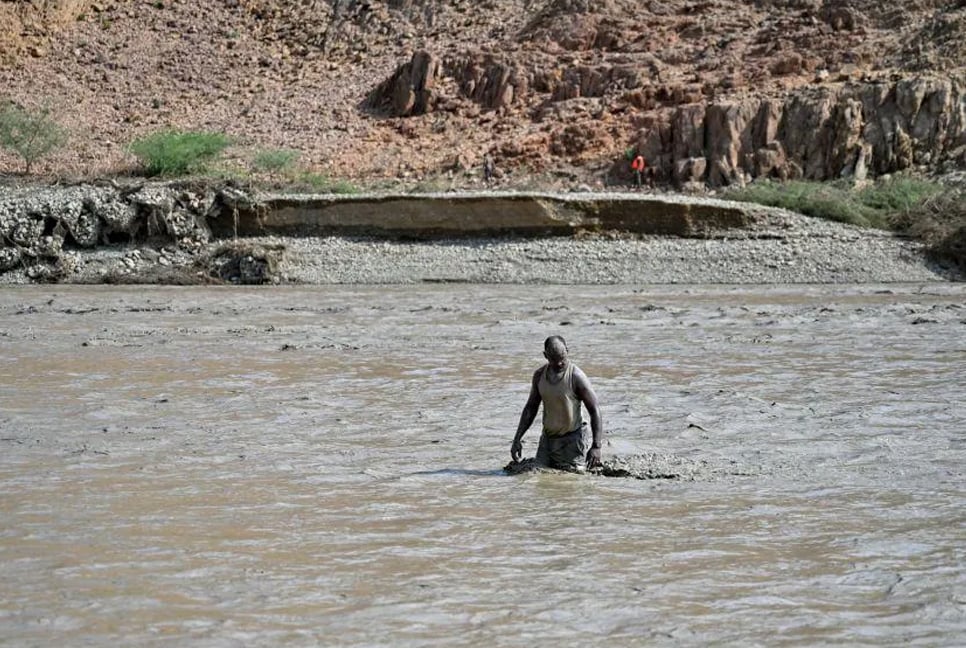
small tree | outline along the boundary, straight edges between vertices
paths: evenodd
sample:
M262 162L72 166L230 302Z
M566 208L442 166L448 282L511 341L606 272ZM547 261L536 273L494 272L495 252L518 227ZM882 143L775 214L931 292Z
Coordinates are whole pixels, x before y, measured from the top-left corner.
M50 109L46 107L34 111L30 111L12 102L8 102L0 106L0 147L12 151L24 160L26 173L30 174L33 163L64 145L68 138L67 130L54 121L50 116Z

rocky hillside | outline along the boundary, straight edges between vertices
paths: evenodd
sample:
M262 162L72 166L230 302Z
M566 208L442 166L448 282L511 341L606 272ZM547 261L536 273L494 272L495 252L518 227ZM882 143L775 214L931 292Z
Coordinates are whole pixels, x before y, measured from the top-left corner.
M966 168L966 0L897 0L886 5L870 0L312 0L295 3L270 0L0 0L0 96L28 106L49 105L73 134L69 147L46 162L47 173L86 176L131 170L134 161L125 147L133 138L167 127L224 131L236 137L232 161L243 166L260 150L283 147L299 150L301 166L335 177L437 182L466 187L478 182L481 157L490 151L504 182L538 174L546 181L612 184L628 181L626 150L636 147L646 155L658 182L728 185L759 176L825 178L884 174L912 167L942 170ZM17 169L16 159L1 157L0 171Z

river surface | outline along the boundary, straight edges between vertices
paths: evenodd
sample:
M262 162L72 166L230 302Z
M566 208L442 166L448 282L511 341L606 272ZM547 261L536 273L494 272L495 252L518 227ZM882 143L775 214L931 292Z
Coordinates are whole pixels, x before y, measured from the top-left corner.
M0 290L0 644L14 646L331 646L786 645L954 646L966 643L966 290L963 284L868 286L692 287L554 287L439 285L398 287L218 288L17 287ZM659 452L703 468L687 478L650 480L544 473L508 477L501 473L545 336L562 333L599 395L609 438L604 457ZM530 430L524 454L534 451L539 430Z

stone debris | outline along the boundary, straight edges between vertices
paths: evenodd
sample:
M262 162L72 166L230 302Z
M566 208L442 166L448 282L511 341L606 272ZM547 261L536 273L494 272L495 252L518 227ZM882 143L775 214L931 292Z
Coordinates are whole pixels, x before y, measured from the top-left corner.
M247 285L257 285L279 283L280 279L278 269L285 247L280 245L272 246L253 245L242 242L233 242L219 247L212 254L211 259L204 264L211 268L214 275L227 283Z
M170 265L176 262L174 256L153 249L164 245L185 254L180 262L190 265L197 254L207 249L211 236L207 221L217 197L216 191L208 187L158 183L146 186L123 187L87 185L0 189L0 274L3 280L16 282L20 279L36 281L71 280L89 281L92 277L72 277L79 268L80 252L89 250L98 257L99 273L105 280L114 280L119 275L148 271L157 264ZM138 244L151 246L144 253L126 248Z
M589 470L589 474L605 477L628 478L642 480L708 481L731 476L752 476L762 473L759 469L744 467L736 461L727 460L689 459L670 454L656 453L643 453L634 455L606 457L600 468ZM562 473L566 472L545 467L535 463L534 458L526 458L518 462L511 462L502 469L509 475L516 475L540 472L555 473Z

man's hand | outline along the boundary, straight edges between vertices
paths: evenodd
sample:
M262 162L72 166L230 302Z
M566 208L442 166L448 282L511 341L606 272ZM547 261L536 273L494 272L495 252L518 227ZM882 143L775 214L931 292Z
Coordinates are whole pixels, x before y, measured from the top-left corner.
M590 469L601 467L602 464L601 459L601 449L592 447L587 451L586 460L587 468Z
M511 444L511 458L513 462L519 462L522 457L522 453L523 449L522 440L516 437Z

